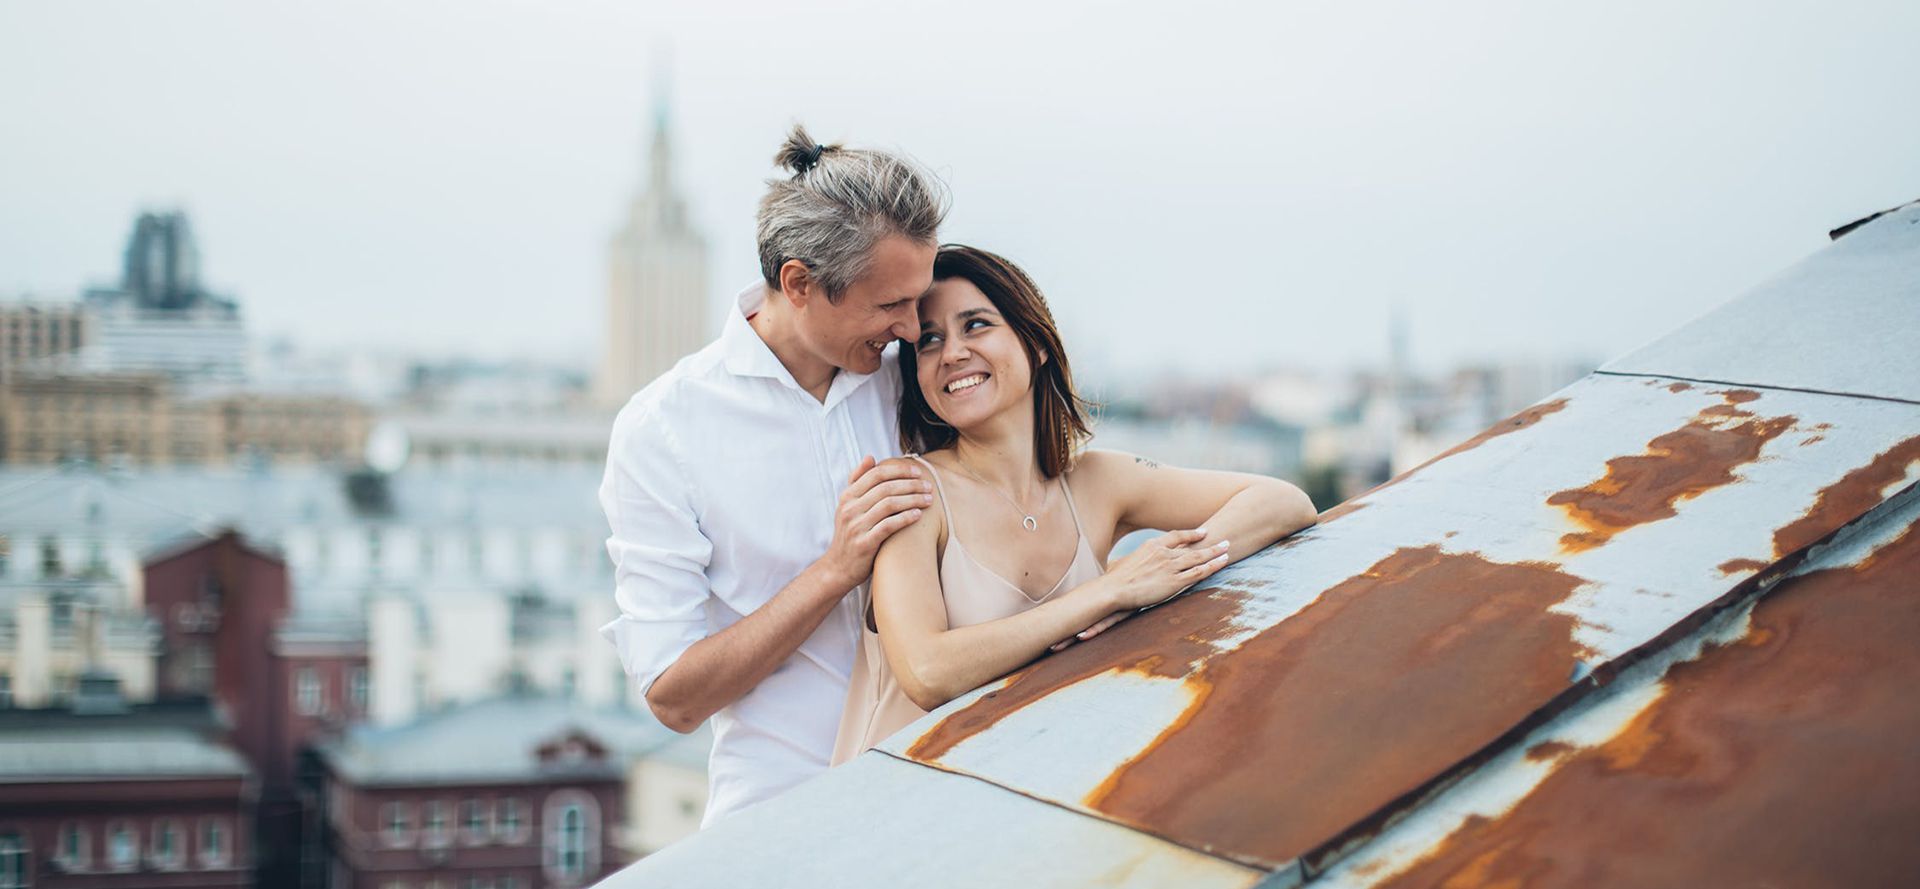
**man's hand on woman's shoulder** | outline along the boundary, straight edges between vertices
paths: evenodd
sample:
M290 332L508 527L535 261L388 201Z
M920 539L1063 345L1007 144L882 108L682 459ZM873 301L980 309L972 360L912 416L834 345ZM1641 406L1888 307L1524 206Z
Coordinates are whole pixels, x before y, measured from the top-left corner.
M923 467L909 458L892 458L878 463L869 455L855 469L840 497L834 518L834 536L821 562L832 571L836 584L843 582L847 591L867 580L871 573L874 557L880 546L894 533L918 520L926 507L932 504L932 486Z

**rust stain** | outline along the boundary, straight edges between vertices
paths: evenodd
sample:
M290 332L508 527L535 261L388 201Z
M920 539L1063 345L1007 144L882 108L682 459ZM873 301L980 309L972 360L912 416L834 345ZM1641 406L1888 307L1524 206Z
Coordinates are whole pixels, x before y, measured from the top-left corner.
M1720 564L1717 569L1724 576L1750 570L1756 571L1764 569L1771 563L1758 560L1741 558L1729 560Z
M1718 391L1711 393L1719 395L1730 405L1738 405L1756 400L1761 397L1760 393L1749 389L1732 389Z
M1363 494L1330 508L1319 515L1318 522L1322 524L1364 508L1369 504L1359 501L1367 494ZM1365 493L1371 493L1379 487Z
M1527 750L1525 754L1526 759L1533 762L1544 762L1557 759L1576 750L1572 745L1558 741L1546 741Z
M1570 757L1517 806L1497 819L1472 818L1446 842L1386 885L1631 886L1908 886L1920 869L1920 756L1914 756L1913 738L1920 737L1920 659L1913 656L1912 640L1920 633L1920 533L1911 528L1859 567L1826 569L1786 580L1754 608L1749 636L1671 668L1663 697L1611 741Z
M1588 653L1573 641L1575 618L1547 610L1586 582L1549 564L1492 562L1472 553L1447 553L1432 546L1401 550L1328 590L1301 611L1227 652L1210 657L1187 678L1196 698L1177 723L1115 772L1084 803L1115 820L1189 846L1273 864L1293 860L1427 781L1524 719L1566 688L1571 667Z
M1687 425L1652 439L1644 453L1609 459L1605 475L1584 487L1561 491L1548 498L1548 504L1561 507L1584 530L1565 534L1560 540L1563 552L1576 553L1599 547L1623 530L1675 516L1680 502L1737 480L1733 470L1756 460L1765 444L1794 426L1795 416L1760 418L1729 403L1705 408ZM1731 403L1735 394L1725 393Z
M1394 485L1414 474L1444 459L1476 448L1495 438L1523 430L1536 424L1546 417L1563 410L1569 402L1565 397L1534 405L1496 423L1472 437L1423 462L1415 467L1352 498L1327 510L1320 515L1319 522L1323 524L1363 508L1368 504L1356 502Z
M1674 393L1678 393L1690 390L1693 387L1689 384L1684 382L1676 382L1666 387L1669 392ZM1654 385L1657 385L1657 381L1655 381Z
M986 694L948 716L916 740L906 753L911 758L926 762L937 761L959 743L990 728L1001 719L1058 690L1107 672L1133 672L1173 679L1186 677L1195 664L1216 652L1212 642L1232 632L1245 595L1227 588L1202 590L1119 623L1102 634L1104 642L1072 646L1038 660L1014 674L1006 686Z
M1824 538L1848 522L1877 506L1882 500L1881 492L1906 476L1910 466L1920 459L1920 435L1905 440L1877 456L1866 465L1849 472L1838 481L1819 492L1813 505L1803 517L1780 529L1774 534L1774 549L1776 558L1795 552Z

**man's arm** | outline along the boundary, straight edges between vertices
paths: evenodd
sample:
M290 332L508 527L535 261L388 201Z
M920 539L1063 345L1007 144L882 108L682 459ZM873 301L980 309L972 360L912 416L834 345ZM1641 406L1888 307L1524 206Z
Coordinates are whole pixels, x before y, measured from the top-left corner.
M834 519L835 533L827 553L811 564L767 602L727 628L691 644L644 692L650 709L665 726L682 733L693 731L715 712L748 693L792 655L849 591L868 578L878 546L896 531L916 521L930 500L931 488L917 464L895 460L876 467L870 456L856 469L840 499Z

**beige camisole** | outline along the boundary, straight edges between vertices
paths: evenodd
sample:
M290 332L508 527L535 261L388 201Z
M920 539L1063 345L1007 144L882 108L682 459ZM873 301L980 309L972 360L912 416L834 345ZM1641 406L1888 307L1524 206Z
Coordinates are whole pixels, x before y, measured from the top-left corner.
M1084 532L1064 475L1060 483L1078 535L1076 554L1057 584L1038 598L1029 597L1023 589L986 568L967 553L961 541L937 471L925 459L910 455L927 468L940 492L948 537L938 570L949 628L980 624L1018 614L1035 607L1056 595L1099 577L1105 571ZM866 586L859 588L859 614L863 615L859 645L831 763L836 766L877 744L926 713L902 691L889 667L879 636L867 619L871 601Z

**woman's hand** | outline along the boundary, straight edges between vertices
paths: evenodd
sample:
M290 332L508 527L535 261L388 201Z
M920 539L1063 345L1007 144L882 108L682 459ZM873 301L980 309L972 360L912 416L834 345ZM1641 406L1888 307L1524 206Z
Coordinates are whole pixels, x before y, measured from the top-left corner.
M1155 605L1212 575L1228 563L1229 542L1222 541L1212 546L1198 547L1198 543L1206 537L1205 528L1171 532L1149 540L1124 558L1110 565L1101 582L1116 611L1127 611Z

